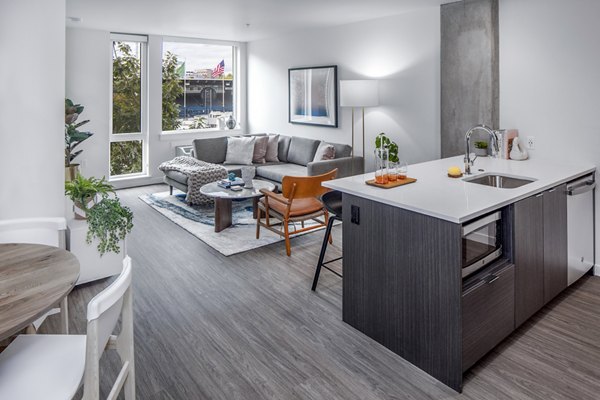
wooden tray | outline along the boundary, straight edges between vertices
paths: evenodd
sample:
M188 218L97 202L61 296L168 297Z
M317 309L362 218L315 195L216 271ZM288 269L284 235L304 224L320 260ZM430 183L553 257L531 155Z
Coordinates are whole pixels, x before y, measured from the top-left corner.
M364 182L368 185L386 189L397 187L416 182L418 180L413 178L408 177L404 179L397 179L399 180L393 182L389 182L386 184L380 184L376 183L374 179Z

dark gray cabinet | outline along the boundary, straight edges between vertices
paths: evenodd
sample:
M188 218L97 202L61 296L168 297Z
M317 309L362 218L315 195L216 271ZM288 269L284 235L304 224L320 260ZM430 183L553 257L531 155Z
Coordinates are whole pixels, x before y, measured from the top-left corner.
M514 204L514 253L515 275L515 317L516 327L524 322L567 286L567 235L566 214L567 210L565 185L561 185L548 191L520 201Z
M565 289L567 288L568 270L568 252L567 229L567 202L566 185L561 185L543 194L544 227L544 303L548 302Z
M500 266L470 282L463 290L462 303L462 322L463 334L462 339L463 371L467 370L478 360L491 350L514 330L514 303L515 299L514 292L514 275L515 269L513 264L505 262Z

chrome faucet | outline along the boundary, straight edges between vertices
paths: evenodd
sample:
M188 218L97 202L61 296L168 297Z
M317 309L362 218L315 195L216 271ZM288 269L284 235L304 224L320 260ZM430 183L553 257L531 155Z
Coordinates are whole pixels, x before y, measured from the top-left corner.
M492 149L492 157L497 158L499 154L498 138L495 131L483 124L470 128L465 135L466 149L464 160L465 166L465 175L471 175L471 169L477 156L471 160L470 155L470 138L472 133L478 130L481 130L487 133L491 139Z

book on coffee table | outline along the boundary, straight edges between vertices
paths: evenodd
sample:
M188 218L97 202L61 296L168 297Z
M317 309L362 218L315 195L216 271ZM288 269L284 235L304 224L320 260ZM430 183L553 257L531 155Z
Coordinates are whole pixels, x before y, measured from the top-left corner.
M227 179L222 179L218 181L217 180L217 185L224 188L228 189L232 187L233 186L244 186L244 182L241 178L235 177L237 178L233 180Z

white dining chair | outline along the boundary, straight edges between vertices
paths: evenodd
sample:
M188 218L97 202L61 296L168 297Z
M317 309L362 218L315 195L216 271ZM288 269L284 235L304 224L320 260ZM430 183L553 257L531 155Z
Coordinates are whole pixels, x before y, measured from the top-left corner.
M87 335L19 335L0 355L0 399L21 400L71 400L83 382L83 400L99 400L99 361L105 349L116 350L122 362L122 366L107 399L116 399L123 388L126 400L135 400L135 382L133 320L131 285L132 274L130 256L123 259L123 270L114 282L91 300L87 309ZM121 329L118 336L113 335L118 320L121 315Z
M57 247L64 249L66 244L65 235L67 226L65 218L59 217L48 217L44 218L28 218L4 220L0 220L0 243L19 243L40 244ZM37 331L48 316L59 313L61 314L61 323L62 333L68 334L68 300L65 296L58 308L54 308L33 322L33 331Z

